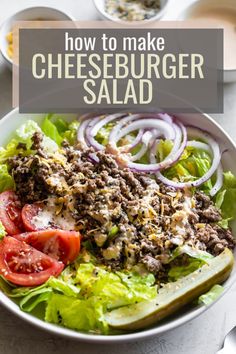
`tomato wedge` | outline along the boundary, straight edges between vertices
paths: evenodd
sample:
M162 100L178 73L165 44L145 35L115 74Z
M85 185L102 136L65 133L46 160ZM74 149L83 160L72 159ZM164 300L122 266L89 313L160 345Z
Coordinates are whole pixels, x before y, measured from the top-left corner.
M61 260L65 265L74 261L78 255L80 250L80 233L75 231L66 231L58 229L48 229L46 230L39 230L39 231L23 233L15 236L17 239L23 241L28 244L40 251L57 260Z
M0 220L2 223L6 231L9 235L12 235L19 234L22 230L23 225L22 224L21 211L18 198L14 191L10 190L3 192L0 195Z
M22 214L22 219L24 226L27 231L36 231L37 229L35 225L33 224L32 220L39 212L42 208L42 204L40 203L35 203L33 204L26 204L22 209L21 216Z
M0 243L0 274L6 279L14 284L22 286L35 286L40 285L44 283L48 280L50 276L58 276L64 268L63 262L59 262L52 258L35 249L29 245L14 238L10 236L5 236Z

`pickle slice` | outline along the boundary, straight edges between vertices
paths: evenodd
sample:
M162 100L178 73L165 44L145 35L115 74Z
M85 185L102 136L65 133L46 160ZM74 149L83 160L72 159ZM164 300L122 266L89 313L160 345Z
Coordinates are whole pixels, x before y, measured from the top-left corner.
M213 258L199 269L175 282L168 283L161 288L158 293L156 299L122 307L107 313L106 312L105 319L111 327L127 330L137 330L151 325L177 311L178 309L191 302L202 294L208 291L213 285L221 283L228 278L232 270L234 262L234 258L232 253L229 249L225 249L219 256Z

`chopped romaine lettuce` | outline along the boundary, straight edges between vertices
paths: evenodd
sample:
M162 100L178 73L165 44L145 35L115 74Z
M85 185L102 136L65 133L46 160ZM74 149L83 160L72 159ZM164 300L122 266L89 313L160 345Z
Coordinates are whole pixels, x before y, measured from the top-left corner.
M67 130L64 131L62 135L63 139L66 139L69 143L73 145L76 141L77 137L77 133L79 126L79 121L75 120L68 124Z
M76 286L72 284L69 280L68 278L66 282L65 281L59 278L51 277L48 281L48 286L52 288L54 290L56 290L62 293L67 296L74 297L75 297L79 294L80 290L80 288L77 284Z
M32 144L32 135L36 132L42 132L41 128L40 128L36 122L29 120L19 128L16 130L15 137L7 144L6 148L0 148L0 162L3 163L9 158L19 154L26 155L32 154L33 152L31 148ZM56 143L48 137L44 136L42 144L46 151L53 153L58 150Z
M155 278L151 275L143 277L137 274L134 274L130 272L110 272L101 267L96 266L91 263L83 263L78 269L76 276L76 281L81 287L81 292L82 294L86 293L86 296L90 295L101 296L106 302L107 309L143 300L141 299L149 299L154 297L156 293L156 287L152 286L155 282Z
M224 173L224 180L223 185L221 189L217 194L215 200L216 206L221 210L222 218L222 219L218 224L224 228L227 228L228 226L229 221L235 219L236 211L236 177L229 171Z
M2 192L9 189L14 189L14 181L13 177L9 174L8 169L6 164L0 164L0 192Z
M41 132L41 129L35 121L29 120L24 124L16 130L15 137L12 139L10 141L5 148L0 147L0 192L9 189L14 189L14 181L12 177L8 172L7 160L11 157L15 156L19 154L25 156L33 153L32 148L31 150L32 144L32 139L31 141L32 135L36 132ZM46 151L52 153L58 150L56 143L48 137L44 136L42 143Z
M56 116L58 115L48 114L43 121L42 125L42 129L45 135L50 138L57 143L59 147L65 138L70 144L74 144L76 139L76 134L79 126L79 122L75 120L69 123L60 117Z
M16 140L21 143L25 143L27 147L27 150L30 150L32 145L32 139L31 141L32 135L36 132L42 132L42 130L36 122L31 120L29 120L19 128L16 131ZM51 139L48 137L44 135L43 138L42 145L47 152L52 153L53 153L58 150L57 144Z
M171 260L171 261L183 254L186 254L191 257L204 262L206 263L211 259L214 257L209 253L205 251L199 250L195 248L193 248L187 245L183 245L176 248L172 255Z
M164 175L169 179L177 178L179 181L183 182L192 181L204 175L210 169L211 163L211 156L207 152L203 150L190 147L186 147L182 155L177 163L171 167L164 171ZM159 160L161 161L168 155L172 147L172 143L166 139L165 141L161 140L157 148L157 155ZM206 193L212 188L212 183L210 179L202 187Z
M216 284L218 285L215 285L206 293L200 296L198 301L200 304L209 305L215 301L223 292L224 290L223 286Z
M52 115L50 114L44 118L42 125L42 130L46 136L50 138L54 141L60 146L63 140L63 139L59 133L57 126L51 121L51 119Z
M188 264L185 264L181 266L172 266L169 271L168 274L168 279L171 281L175 281L183 277L184 277L193 272L199 268L204 264L204 262L196 259L189 258L188 260Z
M213 258L214 258L212 255L207 252L195 249L190 247L186 245L178 247L174 252L173 252L170 263L170 269L168 273L168 277L170 281L175 281L193 272L202 266L207 263ZM184 254L188 256L188 258L184 260L183 264L178 264L172 263L176 258L180 257Z
M44 287L42 287L42 288L35 290L29 293L27 294L29 295L24 296L19 303L20 308L24 311L29 312L33 311L37 305L43 302L49 301L50 297L52 293L52 289Z
M102 302L98 301L96 297L92 297L87 299L76 299L72 298L62 295L53 293L48 302L46 310L45 319L46 321L54 323L63 325L68 328L79 330L86 331L101 333L108 333L108 326L104 319L104 310Z
M80 293L77 299L53 293L48 302L45 318L47 321L64 325L67 327L87 331L98 331L104 333L108 332L108 327L104 319L104 314L107 310L145 300L155 298L157 291L156 286L154 286L155 279L153 275L149 274L148 276L142 277L137 274L122 272L113 273L106 270L102 267L97 267L90 263L79 265L76 276L76 282L81 289Z
M114 123L112 122L110 122L100 129L99 130L96 136L96 139L100 144L105 145L109 142L108 141L109 135L114 125Z
M95 265L91 263L74 264L67 267L58 278L51 277L45 284L35 288L14 288L9 295L12 297L19 298L19 304L22 310L32 312L37 306L43 302L45 307L45 321L63 325L69 328L86 331L94 331L102 333L107 333L108 327L104 319L104 313L108 310L122 306L136 303L145 300L150 300L156 297L157 292L157 288L155 284L155 278L151 273L144 276L135 273L123 271L117 272L112 272L105 269L105 267Z
M165 159L170 152L173 146L173 142L170 140L160 140L160 141L157 146L157 156L159 161L161 161Z

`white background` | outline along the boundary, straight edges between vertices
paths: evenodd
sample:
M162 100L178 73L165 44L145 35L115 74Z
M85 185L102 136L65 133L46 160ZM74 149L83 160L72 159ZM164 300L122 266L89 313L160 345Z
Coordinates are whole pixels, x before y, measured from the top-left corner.
M224 297L208 311L196 319L182 326L163 335L143 341L126 344L104 345L100 344L87 344L64 339L56 336L53 336L33 327L19 319L0 306L0 354L70 354L74 353L79 354L119 354L123 353L134 354L213 354L218 350L227 331L236 325L236 284ZM99 19L92 0L0 0L0 23L13 13L25 7L37 5L48 5L64 10L78 20L84 20ZM224 115L214 115L214 117L236 141L236 83L224 85ZM11 73L0 58L0 118L12 109L11 100ZM191 0L171 0L168 9L165 19L175 19L181 11Z

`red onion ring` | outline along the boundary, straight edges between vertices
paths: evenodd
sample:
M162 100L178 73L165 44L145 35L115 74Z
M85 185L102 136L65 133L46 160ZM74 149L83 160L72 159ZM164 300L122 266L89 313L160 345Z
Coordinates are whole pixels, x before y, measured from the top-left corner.
M187 130L183 124L175 120L166 113L148 113L134 114L127 116L126 113L118 113L106 116L97 116L94 114L85 114L79 118L81 123L77 133L77 137L83 148L87 148L91 146L98 150L102 150L106 147L97 142L95 138L99 130L107 124L118 119L117 123L110 132L107 150L117 155L123 164L133 170L142 172L155 173L158 180L175 188L197 187L209 180L216 171L217 177L215 184L210 191L210 195L213 196L219 191L223 184L223 169L220 163L221 157L219 146L217 142L206 132L194 127L188 127ZM193 181L183 182L177 182L170 180L163 175L160 170L168 168L178 161L186 146L204 150L208 153L212 155L212 165L205 175ZM170 153L163 161L157 162L156 157L157 144L159 143L161 136L169 140L173 140L173 146ZM132 143L118 148L117 144L119 140L128 134L135 131L139 131L138 132ZM150 165L133 162L141 159L147 152L150 148ZM140 149L135 155L126 154L139 143L143 143ZM193 140L187 141L187 135L200 139L206 142ZM91 154L91 158L95 163L100 161L95 154Z
M77 134L77 139L79 143L80 143L82 148L88 148L88 145L86 141L85 135L85 131L87 127L91 120L91 118L87 119L82 120L82 121L79 127Z
M193 127L188 127L188 134L197 138L201 139L206 140L212 151L213 157L212 164L210 168L205 175L194 181L182 182L177 182L170 180L164 176L162 174L159 170L156 175L158 180L165 184L175 188L198 187L210 179L217 169L220 163L221 157L219 146L217 142L207 133L197 128Z
M186 146L192 147L198 149L204 150L210 154L212 154L212 151L209 145L205 143L199 141L193 140L187 142Z
M138 114L133 114L120 120L112 130L111 130L109 138L109 144L113 142L116 138L119 133L124 126L133 121L135 121L142 118L147 118L160 119L164 120L170 124L172 122L172 118L168 114L150 113L136 113ZM124 146L120 147L121 152L122 151L124 150L125 152L129 151L141 141L138 139L140 132L145 130L141 129L139 131L134 141L129 145ZM137 143L136 139L137 138L138 142Z
M100 129L106 125L107 124L115 120L124 116L126 114L124 113L117 113L115 114L109 115L105 117L102 119L97 120L91 127L87 127L86 132L86 136L90 145L94 147L97 150L103 150L105 147L96 140L95 137Z
M221 163L220 163L217 169L216 174L216 180L215 184L209 192L209 193L211 197L215 196L218 191L222 188L223 184L223 168Z
M210 196L212 196L213 197L221 188L223 184L223 168L221 163L220 163L216 171L216 180L215 184L209 192ZM204 150L209 153L212 154L212 152L210 146L202 142L196 141L188 141L187 144L187 146L189 146L200 149Z
M144 130L142 129L141 128L138 132L138 133L132 142L129 144L121 146L120 149L122 151L127 152L131 150L135 147L141 142L143 134L144 134Z
M143 134L142 141L143 144L140 150L134 155L133 154L130 158L130 161L136 161L140 159L144 156L147 151L149 147L149 144L153 138L153 134L149 131L147 131Z
M170 135L170 128L172 135L179 134L180 138L176 137L173 148L170 154L166 158L166 159L160 162L147 165L144 164L131 162L124 158L120 157L120 160L128 167L134 170L144 172L157 172L158 170L166 168L175 163L177 159L181 156L184 150L187 140L186 128L184 127L182 123L174 124L171 125L162 120L148 119L139 120L132 123L128 126L121 130L122 131L110 145L109 148L114 152L119 153L116 143L121 138L132 131L137 130L141 128L146 129L151 128L158 129L163 136L168 139ZM183 136L183 141L179 146L178 142L180 142Z
M115 147L120 139L131 132L140 129L153 129L151 128L157 129L157 130L162 132L166 139L173 140L175 137L176 131L172 123L171 125L165 121L159 119L157 120L152 118L150 119L143 119L137 120L122 128L119 132L113 140L112 138L111 144Z

